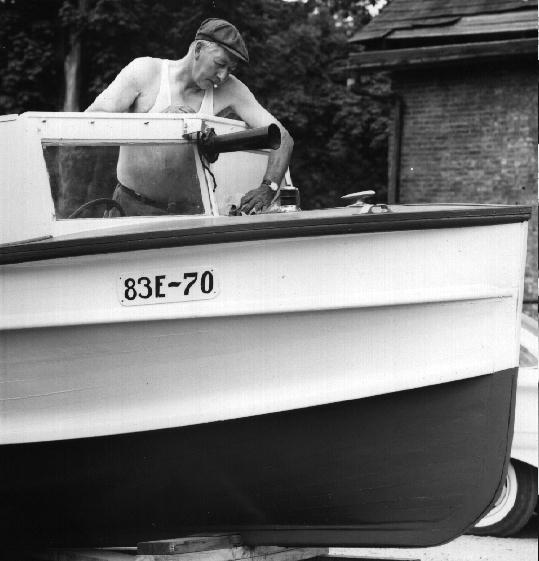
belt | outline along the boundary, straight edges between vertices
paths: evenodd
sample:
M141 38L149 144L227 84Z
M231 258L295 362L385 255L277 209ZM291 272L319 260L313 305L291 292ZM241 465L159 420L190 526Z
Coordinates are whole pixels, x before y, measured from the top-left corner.
M177 212L179 206L178 202L174 201L167 203L161 203L143 195L129 188L118 182L118 186L128 195L138 201L144 204L158 208L167 212L173 214Z

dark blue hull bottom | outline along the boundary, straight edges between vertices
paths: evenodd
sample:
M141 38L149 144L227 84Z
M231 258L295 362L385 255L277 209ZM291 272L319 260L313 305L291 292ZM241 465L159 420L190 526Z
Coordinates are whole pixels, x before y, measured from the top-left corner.
M280 413L182 428L86 439L0 447L0 538L5 546L117 546L202 532L239 531L248 544L360 546L429 546L449 541L467 530L491 505L504 479L511 442L517 370L513 369L476 378L370 398Z

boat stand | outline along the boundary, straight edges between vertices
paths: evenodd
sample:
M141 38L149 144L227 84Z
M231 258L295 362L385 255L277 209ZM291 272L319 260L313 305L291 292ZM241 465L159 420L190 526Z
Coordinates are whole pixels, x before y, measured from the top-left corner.
M178 539L148 542L143 542L138 544L136 561L302 561L306 560L313 561L419 561L420 559L375 557L356 557L334 556L329 554L329 547L295 547L261 546L251 547L244 544L240 534L222 534L210 536L192 536Z
M193 536L177 539L138 543L136 561L297 561L312 560L316 558L326 556L330 548L310 548L300 547L296 548L273 546L261 546L251 547L244 545L241 534L219 534L210 536Z
M306 561L421 561L417 559L390 557L336 556L330 555L328 547L312 547L248 546L244 544L240 534L227 534L195 535L174 539L145 542L140 542L136 548L65 549L51 549L27 552L27 555L23 555L24 561ZM6 561L20 561L22 557L18 556L18 559L5 557Z

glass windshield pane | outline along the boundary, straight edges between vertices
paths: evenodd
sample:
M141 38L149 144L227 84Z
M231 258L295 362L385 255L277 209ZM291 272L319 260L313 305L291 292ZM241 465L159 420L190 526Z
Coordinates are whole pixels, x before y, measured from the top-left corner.
M80 218L115 218L123 216L156 216L173 214L190 215L204 214L204 210L193 147L185 144L121 145L93 146L87 145L42 145L48 171L57 219Z

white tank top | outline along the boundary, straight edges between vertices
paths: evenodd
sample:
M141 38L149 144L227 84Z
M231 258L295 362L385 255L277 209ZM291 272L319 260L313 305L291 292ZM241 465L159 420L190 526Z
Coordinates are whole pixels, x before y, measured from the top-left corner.
M173 168L190 170L185 177L196 176L196 168L194 160L192 146L184 145L181 150L176 146L164 146L157 150L152 146L121 146L117 166L117 177L119 182L128 188L159 201L176 200L174 192L177 188L171 188L171 184L180 185L182 181L179 176L172 179L165 173L163 178L154 170L165 170L174 162ZM149 112L160 113L167 109L171 104L171 96L169 80L169 60L162 60L160 88L153 106ZM213 88L205 90L201 106L197 114L214 115L213 99L214 95ZM165 192L155 189L155 185L160 184L163 179L165 186Z
M155 102L149 112L154 112L158 113L162 112L171 105L171 96L169 78L169 60L162 60L160 87ZM213 102L213 88L210 88L205 90L205 91L201 106L197 113L210 115L214 115Z

